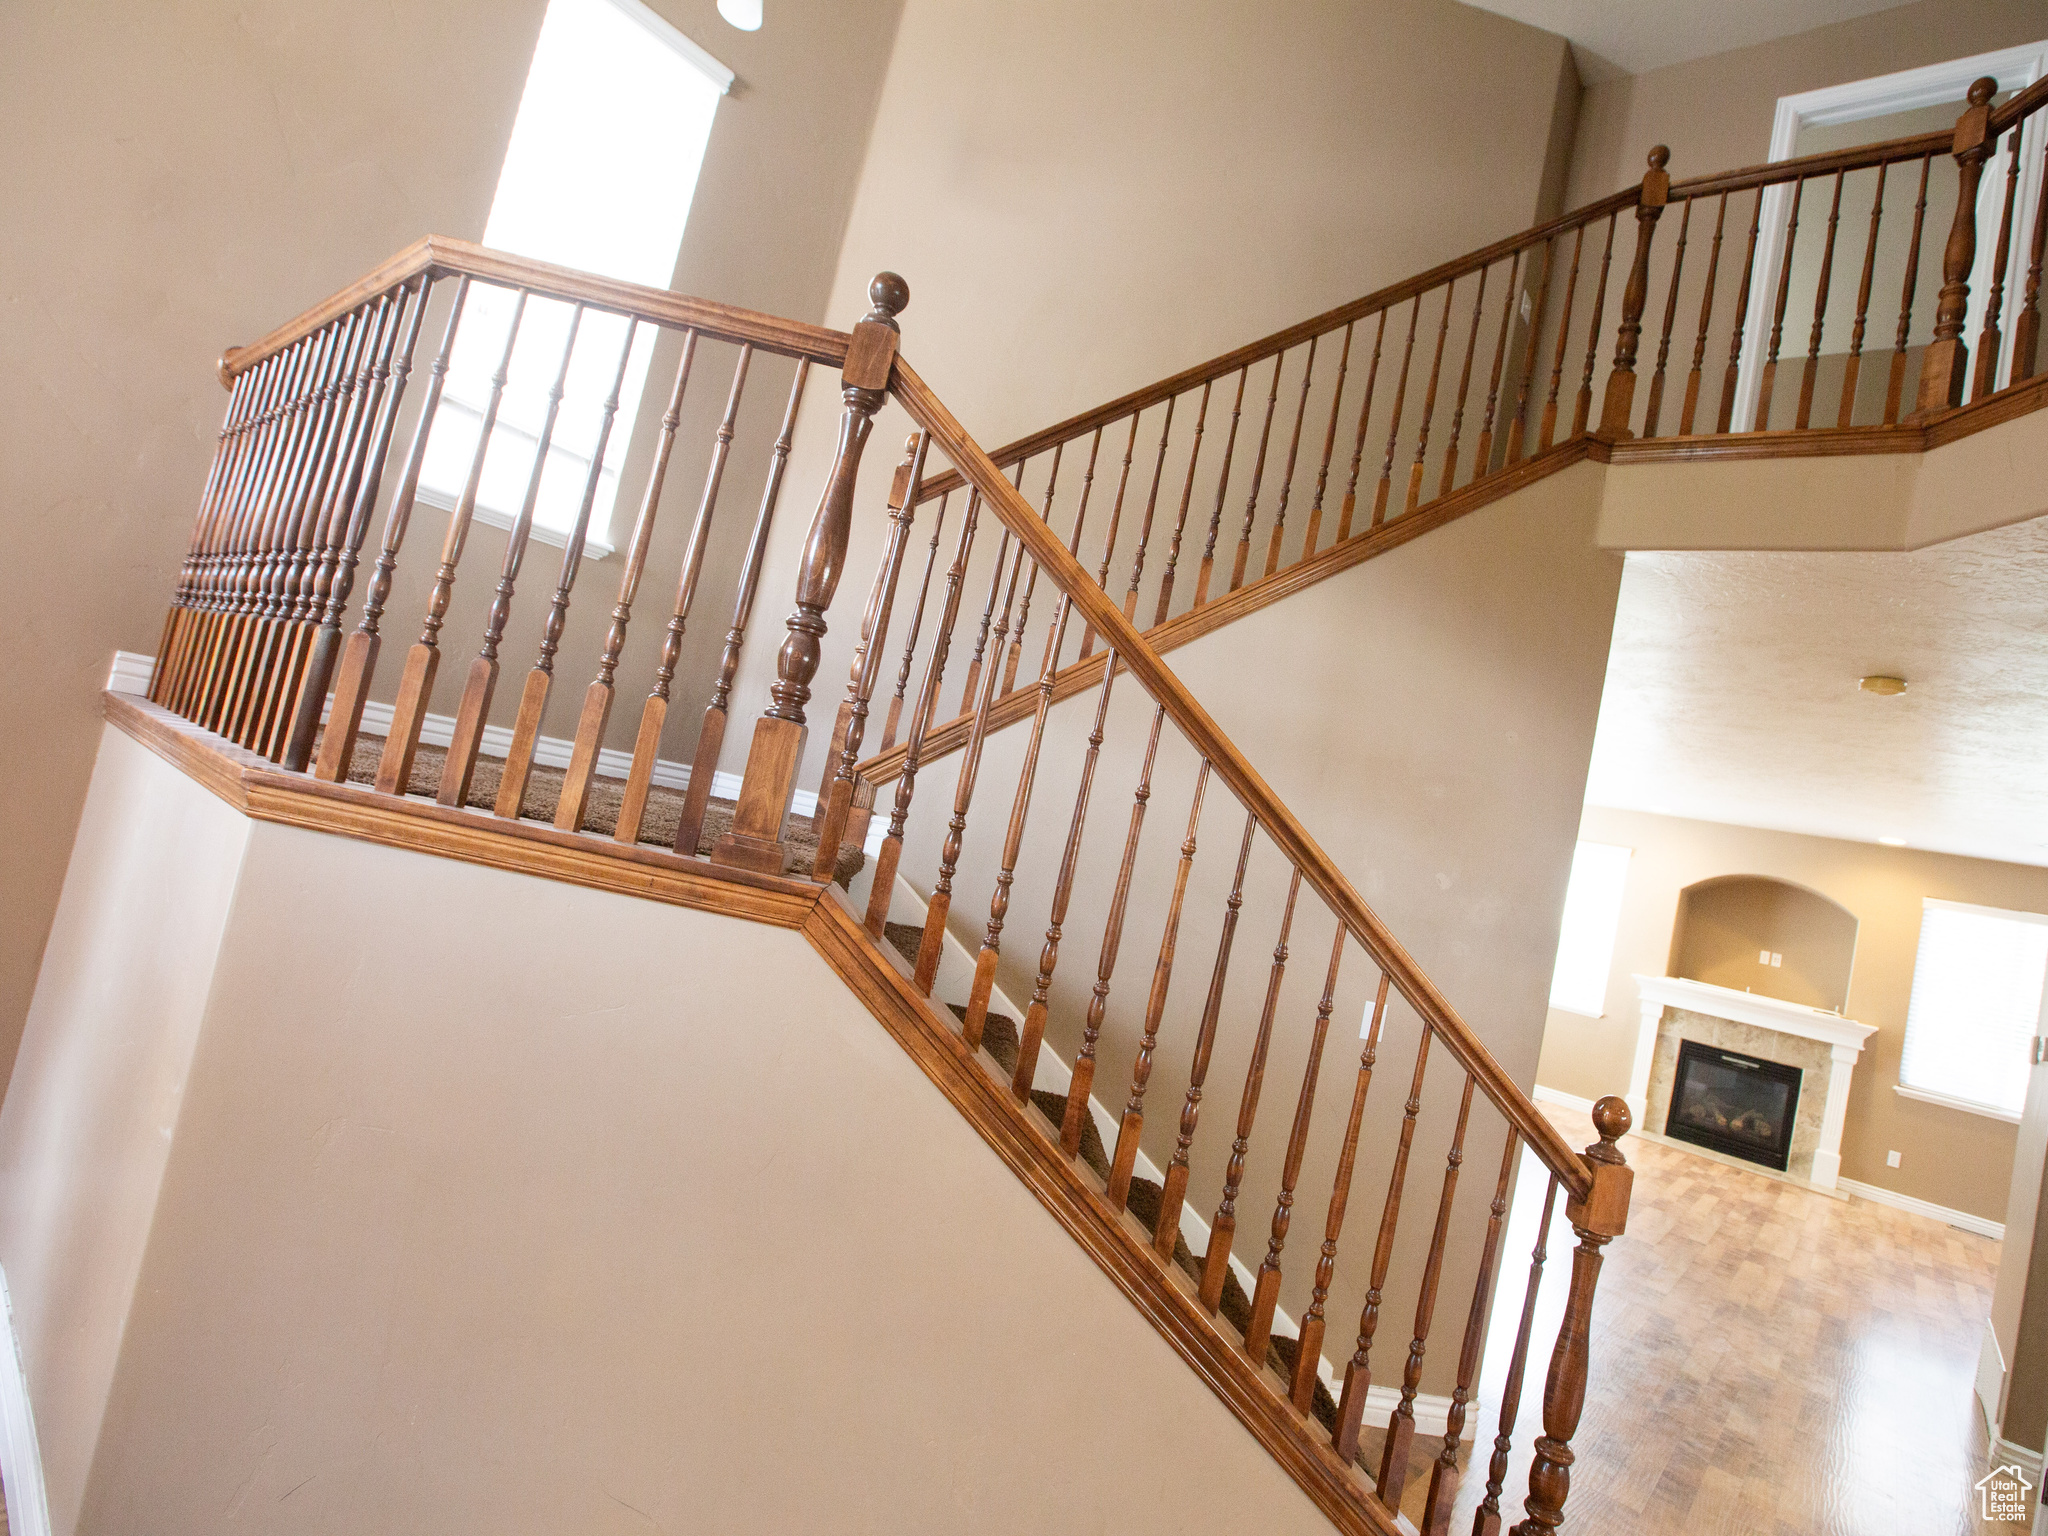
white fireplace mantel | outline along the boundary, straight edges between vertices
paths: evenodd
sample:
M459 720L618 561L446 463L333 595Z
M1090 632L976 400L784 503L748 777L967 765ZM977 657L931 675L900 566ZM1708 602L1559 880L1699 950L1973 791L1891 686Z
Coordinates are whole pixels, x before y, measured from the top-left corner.
M1650 1076L1665 1008L1671 1007L1828 1043L1835 1068L1829 1075L1820 1149L1815 1155L1812 1182L1824 1188L1835 1188L1840 1168L1840 1147L1852 1070L1870 1036L1878 1029L1833 1012L1685 978L1636 975L1641 1001L1641 1018L1627 1101L1639 1125L1645 1123Z

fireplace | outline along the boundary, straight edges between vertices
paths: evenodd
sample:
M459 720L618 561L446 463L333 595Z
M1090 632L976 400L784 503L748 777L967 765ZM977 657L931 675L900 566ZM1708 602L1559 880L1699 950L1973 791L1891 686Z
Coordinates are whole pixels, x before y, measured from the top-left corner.
M1802 1076L1801 1069L1688 1039L1681 1040L1664 1134L1782 1171L1787 1169Z

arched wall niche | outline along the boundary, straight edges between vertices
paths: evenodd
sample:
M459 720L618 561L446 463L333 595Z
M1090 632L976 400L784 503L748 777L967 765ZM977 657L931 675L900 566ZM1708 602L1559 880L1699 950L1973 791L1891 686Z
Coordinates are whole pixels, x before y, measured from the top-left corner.
M1859 925L1856 915L1822 894L1795 883L1762 875L1740 874L1705 879L1681 890L1667 973L1815 1007L1840 1011L1845 1009ZM1779 955L1777 966L1759 956Z

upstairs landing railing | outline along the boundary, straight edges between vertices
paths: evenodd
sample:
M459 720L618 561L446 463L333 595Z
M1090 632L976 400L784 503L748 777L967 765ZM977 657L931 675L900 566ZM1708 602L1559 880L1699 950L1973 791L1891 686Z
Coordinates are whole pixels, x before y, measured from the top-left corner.
M493 510L507 528L458 690L435 797L452 809L470 805L493 716L508 718L496 794L467 815L504 826L524 812L594 510L617 461L607 450L636 351L652 332L672 367L607 625L582 696L552 822L595 850L643 843L666 741L691 739L669 716L674 698L704 696L671 849L695 860L759 600L785 616L765 698L756 698L732 823L697 867L748 881L786 870L802 751L834 600L855 551L873 560L819 795L811 876L823 879L869 812L856 767L886 660L907 631L906 769L893 781L865 921L879 940L902 884L927 904L910 985L930 995L950 924L981 935L959 1037L982 1046L1000 975L1029 997L1010 1086L1016 1115L1048 1159L1082 1152L1093 1088L1121 1107L1108 1177L1091 1185L1114 1214L1128 1208L1151 1114L1163 1186L1143 1228L1157 1285L1178 1287L1307 1449L1311 1491L1350 1528L1391 1533L1409 1475L1426 1368L1452 1386L1446 1436L1428 1454L1427 1530L1447 1530L1465 1473L1462 1450L1517 1157L1534 1157L1549 1180L1543 1229L1561 1191L1578 1242L1533 1444L1515 1443L1545 1250L1539 1237L1484 1484L1469 1487L1474 1532L1497 1530L1513 1452L1530 1457L1524 1532L1554 1531L1564 1518L1602 1248L1624 1228L1630 1175L1615 1144L1628 1122L1619 1100L1602 1101L1599 1142L1582 1156L1566 1144L1070 549L899 356L900 278L876 278L873 309L850 336L430 239L263 341L223 359L230 406L151 684L155 703L287 768L335 782L374 747L373 797L406 808L456 600L478 583L463 558L480 517ZM628 650L659 521L682 513L689 528L644 672ZM1013 684L1033 592L1047 615L1029 729L991 748L991 707ZM901 411L908 433L884 506L857 520L862 456L883 411ZM956 687L970 721L965 751L919 797L919 748ZM819 367L839 370L837 432L828 454L797 453L805 387ZM1238 1324L1225 1318L1238 1223L1271 1202L1257 1269ZM1106 659L1091 707L1055 712L1052 683L1070 646ZM609 717L628 675L647 689L617 778L601 774ZM380 662L383 632L408 569L424 613L396 672ZM724 640L693 663L689 629L709 570L736 572L718 604ZM1377 1226L1357 1253L1341 1247L1354 1176L1385 1177ZM520 598L537 647L511 710L496 691ZM792 559L772 537L794 463L814 511ZM1327 1199L1314 1265L1288 1257L1296 1197ZM946 552L939 590L901 591L921 508L929 510L928 572ZM536 593L519 578L547 506L563 557ZM1332 1018L1364 1021L1356 1071L1323 1073ZM1302 1296L1289 1370L1269 1374L1284 1284ZM1036 1082L1046 1039L1066 1042L1069 1091L1047 1104ZM1407 1076L1398 1114L1370 1095L1381 1052L1395 1051ZM1442 1153L1441 1188L1418 1215L1406 1193L1411 1162ZM1301 1070L1290 1113L1260 1115L1266 1081L1284 1062ZM1361 1468L1369 1391L1395 1400L1377 1458ZM744 392L773 367L773 431L750 430ZM1201 1112L1212 1070L1243 1082L1227 1124ZM1153 798L1175 801L1176 846L1144 838ZM1269 966L1246 967L1236 939L1243 926L1275 940ZM1187 1066L1161 1118L1151 1081L1164 1060ZM1466 1285L1445 1346L1435 1325L1440 1291ZM1378 1337L1387 1311L1411 1318L1405 1350ZM745 480L752 518L720 517L729 488ZM415 565L411 530L429 515L440 539ZM391 700L381 743L363 725L379 694ZM1035 944L1005 943L1009 918L1028 914ZM1467 1153L1482 1160L1482 1190L1459 1192ZM591 811L600 782L617 800L608 828ZM1315 1417L1325 1369L1339 1394ZM1085 917L1089 943L1061 967ZM1289 967L1302 943L1321 963Z

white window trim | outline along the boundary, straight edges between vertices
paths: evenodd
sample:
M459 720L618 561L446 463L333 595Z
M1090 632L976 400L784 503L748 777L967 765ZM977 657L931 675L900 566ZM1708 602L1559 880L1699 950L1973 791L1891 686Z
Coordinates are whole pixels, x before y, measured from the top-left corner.
M706 76L722 95L730 94L737 78L731 69L641 0L607 0L620 13L640 26L658 41L672 49Z
M1901 1097L2016 1125L2021 1123L2022 1116L1996 1107L1898 1083L1894 1085L1894 1092Z
M2048 73L2048 40L1782 97L1776 103L1768 162L1790 159L1801 127L1826 126L1946 103L1953 104L1960 116L1969 84L1983 75L1996 77L2002 91L2023 89ZM1791 185L1782 183L1765 188L1759 221L1759 240L1749 308L1745 316L1732 428L1741 433L1754 425L1791 204ZM1979 194L1977 258L1970 277L1971 305L1964 338L1973 348L1981 331L2005 178L1986 167ZM2014 209L2014 229L2023 243L2042 195L2043 113L2035 113L2022 128L2021 175ZM1923 235L1922 261L1935 263L1935 288L1939 287L1939 261L1946 230ZM2008 384L2011 347L2002 348L1996 388ZM1934 297L1923 281L1915 306L1917 312ZM1990 209L1991 232L1984 230L1986 206Z
M1930 897L1924 897L1923 909L1939 909L2004 920L2048 926L2048 915L2024 910L2000 908Z

